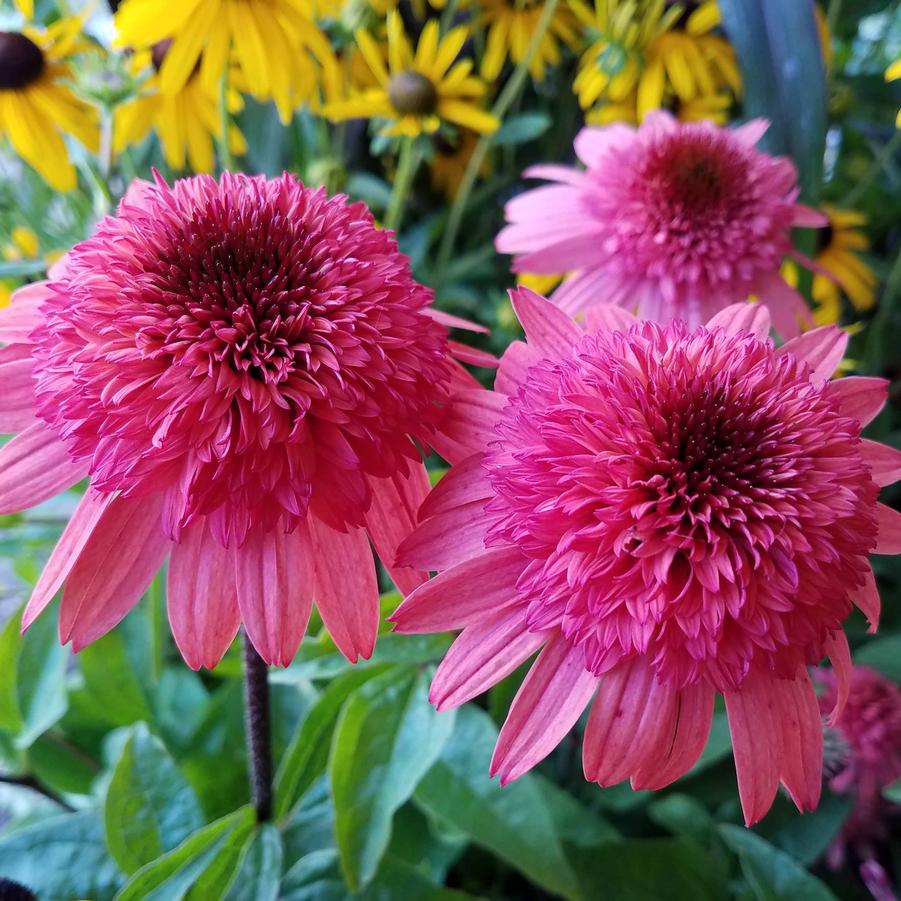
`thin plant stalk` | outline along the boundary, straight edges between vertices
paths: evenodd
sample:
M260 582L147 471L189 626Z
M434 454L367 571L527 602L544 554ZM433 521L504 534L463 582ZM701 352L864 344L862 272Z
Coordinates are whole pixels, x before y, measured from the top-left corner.
M249 768L252 796L258 822L270 821L273 813L273 768L270 701L268 679L268 666L258 653L245 632L243 639L245 717Z
M419 157L413 138L405 137L401 145L392 193L385 216L384 223L386 228L398 231L402 223L405 203L409 195L419 162Z

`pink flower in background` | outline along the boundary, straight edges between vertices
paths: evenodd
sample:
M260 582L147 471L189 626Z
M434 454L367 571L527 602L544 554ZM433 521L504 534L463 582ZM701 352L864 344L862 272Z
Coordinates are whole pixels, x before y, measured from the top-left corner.
M585 170L556 165L539 165L526 170L525 176L549 179L554 184L529 190L506 204L507 226L497 235L497 250L515 255L514 272L550 274L570 273L551 298L564 310L573 314L599 303L619 305L637 313L638 317L663 322L683 318L691 327L701 324L722 308L755 295L770 307L776 328L784 338L799 334L799 323L811 321L804 300L780 275L780 265L787 255L795 256L789 235L794 226L826 226L826 217L796 203L798 191L795 166L786 158L775 158L754 149L768 124L760 119L731 130L708 122L680 123L664 111L651 114L637 130L623 124L585 129L576 137L575 150Z
M745 303L725 309L702 328L639 322L617 306L596 306L586 313L587 334L560 309L524 288L512 295L528 343L514 342L502 359L494 393L451 403L450 418L473 423L466 444L455 448L461 458L420 508L420 527L401 545L399 563L440 573L409 596L392 617L402 633L463 629L439 668L430 695L440 709L454 707L488 689L540 650L511 707L491 765L505 783L525 773L556 746L593 699L582 751L586 778L606 786L631 777L634 789L661 789L691 768L706 745L716 692L725 695L744 813L749 824L765 815L781 781L802 810L816 806L821 786L822 736L819 707L805 666L830 655L839 675L839 711L848 687L849 651L841 625L855 602L876 626L880 604L867 554L901 552L901 515L877 502L878 487L901 478L901 453L859 437L886 400L886 381L869 377L827 381L842 357L848 336L834 327L816 329L776 349L766 338L770 323L766 308Z
M77 650L110 630L133 607L168 556L168 613L176 641L190 666L215 666L243 622L255 647L268 662L287 666L302 639L314 600L335 643L351 660L371 654L378 625L378 590L370 540L383 558L391 561L429 484L415 441L441 440L435 425L453 384L469 385L467 374L450 357L446 330L430 307L432 293L414 281L391 233L376 229L366 207L305 187L289 174L274 180L226 174L219 182L207 176L134 185L118 209L53 269L50 281L23 287L0 319L5 394L0 399L0 429L20 433L0 451L0 513L19 511L44 501L87 476L91 482L34 589L22 623L27 628L65 583L60 612L60 638ZM391 575L408 591L425 576L394 567Z
M859 862L861 875L874 897L881 901L896 898L887 875L878 860L880 848L890 837L889 818L899 810L882 796L883 789L901 778L901 687L866 666L853 666L847 691L847 700L841 713L832 724L834 752L827 755L827 768L830 772L829 787L838 794L854 795L854 806L827 855L829 863L836 869L843 866L847 852L851 851ZM834 671L815 670L815 679L826 687L820 698L820 708L824 714L834 706L841 689L840 680Z

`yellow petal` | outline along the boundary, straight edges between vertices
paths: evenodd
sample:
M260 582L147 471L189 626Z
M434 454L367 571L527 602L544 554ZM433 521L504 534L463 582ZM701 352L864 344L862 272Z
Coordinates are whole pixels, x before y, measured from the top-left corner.
M685 29L688 34L699 35L710 31L721 23L721 15L716 0L705 0L689 17L686 23Z
M437 20L431 19L424 28L420 37L417 47L414 60L414 66L418 71L426 73L431 71L437 53L439 37L439 24Z
M651 112L662 107L665 79L663 61L658 58L651 63L640 78L637 93L637 115L640 122Z
M440 80L455 61L459 54L469 35L468 29L464 26L458 26L450 31L441 42L437 52L431 74L435 80Z
M500 122L495 116L466 102L450 99L442 99L439 103L437 112L442 119L471 128L474 131L484 134L492 133L499 128Z
M160 89L165 93L176 94L185 84L192 73L204 48L208 33L220 12L219 3L208 0L200 6L197 12L174 37L171 45L164 58L159 75Z
M385 67L379 47L369 33L363 30L358 30L355 35L357 44L362 55L374 76L381 85L387 86L389 79L388 71Z
M892 81L901 78L901 58L899 58L886 69L885 78L888 81Z

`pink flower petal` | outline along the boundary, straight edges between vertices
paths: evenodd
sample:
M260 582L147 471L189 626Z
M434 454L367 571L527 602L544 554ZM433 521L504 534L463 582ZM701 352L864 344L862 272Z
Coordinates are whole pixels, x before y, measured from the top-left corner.
M378 555L398 589L406 595L428 579L427 572L394 565L401 542L412 533L416 525L418 510L430 491L429 477L423 464L410 464L407 476L397 473L393 477L382 479L371 478L373 501L365 516L366 529Z
M59 618L60 639L63 644L71 640L75 653L116 626L138 601L159 569L173 545L161 529L162 493L150 497L132 498L116 497L100 517L70 572L64 589Z
M763 341L768 337L771 325L770 313L766 306L760 304L740 303L726 307L711 318L707 324L707 328L721 327L730 335L746 332L754 335Z
M490 329L480 324L432 307L428 307L423 310L423 313L435 321L449 328L455 328L468 331L485 334L490 334Z
M835 633L831 634L827 640L824 649L826 654L829 658L833 671L836 676L837 690L835 704L828 717L828 725L834 726L843 712L849 696L853 669L850 650L846 635L842 629L838 629Z
M0 397L0 433L12 433L23 431L36 422L34 398L33 361L31 354L32 349L29 345L13 344L0 349L0 382L3 386L3 391Z
M232 554L212 534L205 518L183 530L180 541L173 546L167 576L167 603L169 620L175 641L187 664L193 669L214 668L228 649L237 634L241 619L238 606L234 570L231 559Z
M836 399L840 412L844 415L857 418L862 427L873 421L885 405L888 394L889 380L869 377L853 376L832 380L827 387L827 392Z
M40 324L41 318L38 311L44 300L53 294L47 282L37 282L22 287L13 292L9 306L0 310L0 342L31 344L30 336L35 327Z
M513 547L488 549L481 555L443 572L421 586L408 596L389 618L395 625L395 631L406 633L442 632L466 627L521 601L515 584L527 561L520 551Z
M314 566L310 536L304 527L292 533L254 531L249 533L246 543L233 551L239 609L250 640L262 658L273 666L289 666L305 633L312 606Z
M775 701L770 690L772 677L752 671L738 690L724 693L732 741L740 797L746 826L750 826L760 820L770 809L779 785L781 758L781 726L776 716Z
M544 179L570 185L581 186L585 179L585 173L573 167L556 164L537 164L526 168L523 172L523 178L529 178Z
M496 368L499 362L497 357L493 354L487 351L469 346L453 340L449 340L447 344L449 352L458 360L469 364L475 366L487 368Z
M579 159L584 165L591 167L598 164L612 146L621 149L636 140L636 131L629 126L617 123L604 127L586 127L580 130L574 140L574 148Z
M768 130L770 126L769 120L762 118L757 118L732 129L734 133L744 144L750 147L754 147Z
M881 443L862 438L861 443L861 453L864 460L871 469L871 475L876 485L883 487L891 484L901 479L901 451Z
M803 204L794 204L794 210L793 223L796 227L823 228L827 227L830 223L828 216L816 209Z
M492 491L487 472L482 465L483 453L477 453L465 459L450 469L438 482L425 499L419 509L418 515L420 519L443 514L475 501L486 501L491 497Z
M823 739L822 723L817 698L806 670L802 669L795 680L774 680L770 690L770 697L773 713L781 730L782 744L781 780L795 804L801 812L814 810L818 804L822 787Z
M872 568L868 565L865 573L863 585L852 589L849 593L852 601L865 615L869 624L868 632L873 633L877 631L880 617L881 605L880 596Z
M876 504L876 515L878 530L877 544L872 552L885 555L901 553L901 513L881 503Z
M101 494L89 489L78 504L42 571L23 614L22 625L23 632L37 619L62 586L70 571L85 547L102 515L114 497L110 494Z
M766 305L770 311L776 332L784 339L790 339L799 335L802 324L807 325L813 324L810 311L802 295L796 290L787 284L778 272L779 271L760 273L755 280L752 292L757 296L760 303Z
M441 421L440 432L428 440L434 449L452 464L485 448L488 442L494 438L494 430L501 411L507 401L507 397L482 389L458 391L454 394Z
M52 430L41 422L35 422L0 449L0 515L18 512L43 502L80 481L87 473L87 463L72 461L65 446Z
M530 632L526 623L526 611L524 606L518 605L501 611L486 619L482 619L464 629L447 652L434 676L428 699L440 711L459 706L496 684L513 671L547 641L549 632Z
M634 325L639 322L638 318L622 307L609 304L597 304L587 309L584 316L585 328L587 332L607 331L626 331Z
M551 752L578 720L595 691L599 679L584 667L584 652L580 647L572 645L559 633L545 647L533 665L516 695L499 735L489 771L492 776L499 774L502 786L524 774Z
M403 541L398 549L397 564L427 571L446 569L480 553L485 549L484 535L490 519L485 510L485 502L481 500L463 505L446 514L425 519L414 532Z
M525 382L529 368L541 360L541 356L534 348L521 341L514 341L508 347L502 356L495 380L494 391L506 395L513 395L518 389Z
M372 655L379 626L379 597L374 558L364 529L353 529L341 534L310 516L309 524L312 537L316 584L315 601L326 628L341 653L352 663L356 663L359 657L367 659Z
M520 287L509 291L513 308L525 332L528 343L532 346L543 356L564 356L571 352L582 336L582 331L570 317L545 298L528 288Z
M828 381L842 360L849 338L848 333L834 326L824 326L805 333L788 341L776 351L777 355L790 354L808 364L812 369L811 380L817 384Z

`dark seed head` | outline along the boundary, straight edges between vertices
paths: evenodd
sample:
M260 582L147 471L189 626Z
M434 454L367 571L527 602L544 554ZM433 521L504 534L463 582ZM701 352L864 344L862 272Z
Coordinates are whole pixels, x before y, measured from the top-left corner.
M406 115L416 115L423 116L433 114L437 106L438 96L435 86L426 76L414 71L406 71L392 77L388 86L388 97L391 104L397 112Z
M4 878L0 878L0 901L38 901L37 895L32 892L31 890L17 882Z
M15 89L22 88L38 79L44 70L45 62L43 53L37 45L23 34L16 32L0 32L0 89Z

